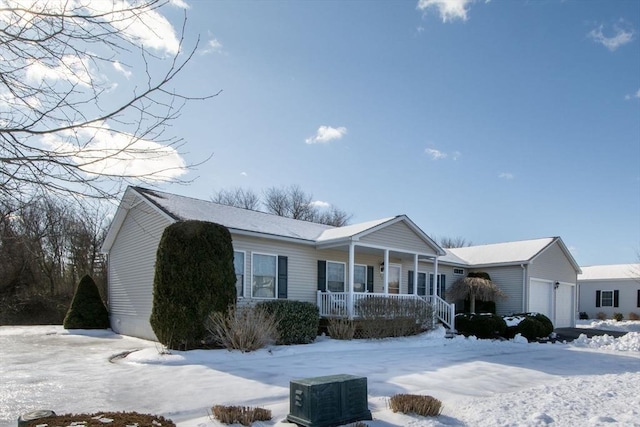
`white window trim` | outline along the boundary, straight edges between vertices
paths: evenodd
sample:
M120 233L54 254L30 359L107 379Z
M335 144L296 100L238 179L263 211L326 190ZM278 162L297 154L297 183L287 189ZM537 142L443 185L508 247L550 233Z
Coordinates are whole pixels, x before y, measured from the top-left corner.
M402 287L402 264L393 263L389 263L389 267L391 268L393 267L397 267L399 271L398 284L398 295L402 294L401 293ZM390 295L391 294L389 291L388 283L387 286L387 291Z
M465 272L464 268L453 268L453 275L456 275L461 276L465 274Z
M278 293L278 255L276 254L256 252L251 252L251 283L250 281L251 296L252 299L268 300L273 300L277 299ZM253 291L254 261L254 255L270 256L275 258L275 262L274 295L273 297L258 297L253 295Z
M329 260L326 260L325 265L325 286L328 292L329 290L329 264L331 263L338 264L342 264L343 266L343 291L341 292L347 292L347 286L348 288L347 279L347 265L345 262Z
M244 254L243 255L243 277L242 282L243 280L242 287L242 292L239 298L245 298L246 294L246 290L247 264L247 252L244 250L238 250L234 249L234 260L235 258L235 254L236 252ZM235 260L234 262L234 271L235 269Z
M600 297L600 307L614 307L614 290L601 290ZM604 293L607 292L611 294L611 304L609 305L604 305L603 303L604 297Z

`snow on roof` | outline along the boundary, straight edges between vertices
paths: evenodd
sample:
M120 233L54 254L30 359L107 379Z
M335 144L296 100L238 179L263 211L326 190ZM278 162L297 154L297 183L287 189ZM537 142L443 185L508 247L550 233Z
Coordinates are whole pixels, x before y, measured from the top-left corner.
M386 218L350 225L325 230L318 238L318 242L323 242L342 239L350 237L381 225L396 218L395 216Z
M214 222L233 230L238 230L311 241L315 241L324 231L335 227L311 222L292 219L257 211L223 205L212 202L158 191L135 187L136 191L148 199L176 220L198 220Z
M525 262L529 261L555 240L555 238L542 238L538 239L483 245L446 249L447 255L439 259L443 262L461 263L462 262L469 265L480 265L503 264Z
M626 264L604 265L600 265L581 267L583 273L578 275L578 281L591 280L609 280L632 279L640 280L640 263L636 264Z

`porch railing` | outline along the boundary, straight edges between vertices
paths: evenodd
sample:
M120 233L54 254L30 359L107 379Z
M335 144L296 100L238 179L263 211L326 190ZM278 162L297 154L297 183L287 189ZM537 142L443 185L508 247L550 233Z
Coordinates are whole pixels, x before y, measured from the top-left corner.
M321 317L348 317L355 318L359 317L358 308L358 302L370 298L388 298L400 300L412 300L419 299L432 304L434 311L434 316L452 330L455 330L455 304L451 304L437 296L421 296L409 294L388 294L361 292L355 292L352 294L345 292L326 292L318 291L317 296L317 303ZM350 295L353 295L353 301L350 300Z

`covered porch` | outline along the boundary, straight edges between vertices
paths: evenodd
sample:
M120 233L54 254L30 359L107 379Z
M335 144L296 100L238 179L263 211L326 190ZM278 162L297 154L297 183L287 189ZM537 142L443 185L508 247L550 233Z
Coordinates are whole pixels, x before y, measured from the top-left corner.
M409 301L432 306L435 318L451 329L455 328L455 306L446 302L438 293L439 286L425 279L431 276L438 279L438 257L445 255L444 250L405 216L400 216L373 223L367 223L330 230L319 239L316 248L319 254L326 254L326 261L318 261L318 282L317 303L322 317L332 317L357 318L362 316L360 306L366 301L372 298L385 298L394 301ZM340 271L336 275L336 264L343 264L344 272ZM363 275L366 266L367 274Z

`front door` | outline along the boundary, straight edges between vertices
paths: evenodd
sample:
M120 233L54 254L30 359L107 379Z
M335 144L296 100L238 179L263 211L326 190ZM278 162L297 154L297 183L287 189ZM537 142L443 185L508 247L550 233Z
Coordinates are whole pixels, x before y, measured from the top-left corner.
M388 294L400 294L400 285L401 269L399 265L390 265L388 275Z

